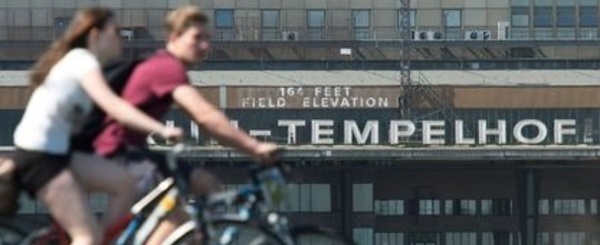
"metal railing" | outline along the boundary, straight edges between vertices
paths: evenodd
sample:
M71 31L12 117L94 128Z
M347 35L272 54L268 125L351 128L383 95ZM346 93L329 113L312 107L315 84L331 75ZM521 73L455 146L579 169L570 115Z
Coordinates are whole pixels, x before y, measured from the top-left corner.
M213 41L353 41L389 41L400 40L400 29L395 26L383 26L368 28L336 27L310 28L299 26L288 26L276 28L244 27L223 28L213 29ZM418 27L412 28L412 41L492 41L496 40L503 41L521 41L525 40L538 41L542 40L569 41L586 41L599 39L598 28L530 28L514 27L499 31L496 27L475 26L458 28L447 28L439 27ZM0 26L0 41L9 40L17 40L48 41L53 40L63 32L62 28L48 27L18 26ZM166 35L163 26L137 26L135 27L125 27L121 36L131 41L162 41Z

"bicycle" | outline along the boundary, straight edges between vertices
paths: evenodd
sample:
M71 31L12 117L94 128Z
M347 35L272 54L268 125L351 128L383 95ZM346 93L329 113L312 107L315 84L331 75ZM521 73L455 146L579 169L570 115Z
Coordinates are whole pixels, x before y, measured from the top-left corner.
M105 231L103 238L105 244L110 244L113 240L118 245L132 244L136 245L144 243L158 224L161 218L165 217L168 213L174 210L178 201L180 194L187 195L187 183L184 183L183 178L177 170L176 155L183 149L183 145L176 145L166 156L171 176L164 179L151 191L132 206L129 214L123 217ZM1 244L20 245L26 245L69 244L69 239L68 235L58 224L54 223L47 227L35 230L28 234L27 229L19 226L13 221L4 219L0 221L0 238L6 236L10 238L10 243L3 243Z
M142 244L150 235L153 229L161 218L165 216L169 211L173 210L175 205L169 204L175 202L177 188L173 177L169 177L160 182L153 190L132 206L130 213L108 228L105 232L103 238L105 242L102 244L110 244L110 242L116 240L116 244ZM67 233L56 223L52 223L50 226L35 230L28 234L27 229L17 226L13 221L7 220L0 220L0 238L7 236L11 242L0 244L15 245L40 245L55 244L57 245L70 244L70 240ZM159 216L155 213L163 213Z
M172 148L166 155L168 165L173 177L169 177L160 182L153 190L132 206L130 214L123 218L105 232L104 241L114 241L118 245L124 245L129 244L140 245L144 243L162 218L175 209L177 203L183 204L184 209L194 220L182 225L165 240L164 244L178 244L191 237L195 243L202 240L203 244L233 244L240 239L252 240L251 244L311 244L302 242L306 240L311 241L322 237L336 242L327 244L351 244L344 239L336 236L328 230L315 227L294 227L284 236L282 230L278 233L274 233L275 224L282 226L288 221L282 215L280 220L276 213L269 213L268 217L273 221L270 226L252 223L262 214L266 214L269 205L262 188L266 187L268 173L280 173L280 165L262 168L255 168L250 172L254 185L250 185L246 188L234 193L228 192L212 195L204 201L195 202L201 199L191 198L189 202L181 199L189 196L186 185L177 170L177 156L186 148L182 143ZM5 228L14 233L14 237L25 237L18 242L9 245L25 245L68 244L69 240L67 234L57 225L35 231L28 236L24 230L10 224L0 222L0 229ZM241 202L247 207L234 214L214 211L220 208L234 205ZM200 239L195 238L196 231L202 234ZM249 212L255 212L262 211L251 216Z
M285 187L284 173L289 167L279 163L269 166L256 166L251 171L251 182L237 190L213 194L204 199L194 200L189 204L193 209L191 214L196 214L192 219L179 227L167 237L163 245L183 245L194 244L227 245L247 244L256 245L276 244L287 245L311 245L315 244L346 245L355 244L350 240L338 235L332 230L316 226L296 226L290 225L287 218L283 215L273 210L273 206L282 201ZM216 219L210 216L215 213L214 209L237 206L237 212L233 213L219 214Z

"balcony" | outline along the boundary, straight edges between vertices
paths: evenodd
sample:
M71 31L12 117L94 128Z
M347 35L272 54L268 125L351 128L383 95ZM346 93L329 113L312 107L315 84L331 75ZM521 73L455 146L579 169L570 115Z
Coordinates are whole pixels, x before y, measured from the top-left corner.
M397 60L401 58L398 50L401 39L400 30L396 27L351 28L346 26L342 27L309 28L296 26L277 28L265 28L241 27L213 29L213 53L210 58L216 60ZM411 30L410 43L414 50L412 60L486 60L519 58L576 59L595 59L600 55L594 50L598 40L598 28L526 28L516 27L499 30L493 27L475 26L460 28L444 28L438 27L418 27ZM61 35L63 29L51 27L0 27L0 56L12 60L32 60L38 57L53 39ZM125 26L122 33L126 55L134 56L142 54L163 46L166 35L163 26ZM352 48L352 55L340 54L340 48ZM545 49L565 49L558 52Z

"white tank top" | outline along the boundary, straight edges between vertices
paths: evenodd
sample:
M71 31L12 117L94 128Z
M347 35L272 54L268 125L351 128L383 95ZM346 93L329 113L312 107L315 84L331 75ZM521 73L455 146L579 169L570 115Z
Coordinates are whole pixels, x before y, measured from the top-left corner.
M66 154L70 148L70 136L79 130L85 118L92 109L92 101L82 87L81 82L84 76L95 69L100 69L100 64L93 54L82 48L75 48L67 53L59 62L52 67L43 84L35 89L29 101L23 117L20 122L14 134L14 142L16 146L22 149L61 155Z

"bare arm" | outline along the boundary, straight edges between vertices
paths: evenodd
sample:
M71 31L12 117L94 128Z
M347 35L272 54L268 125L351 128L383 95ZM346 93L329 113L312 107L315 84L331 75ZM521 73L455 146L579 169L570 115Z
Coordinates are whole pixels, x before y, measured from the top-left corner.
M235 148L252 155L256 156L260 142L258 141L241 130L237 129L231 125L228 119L221 111L216 108L205 99L201 95L195 88L190 85L183 85L176 88L173 93L173 97L176 103L184 109L197 124L201 127L212 137L218 140L221 144Z
M144 132L151 133L156 132L166 138L181 137L181 129L176 129L180 133L173 132L174 130L167 127L158 121L148 116L116 95L109 87L99 69L94 69L86 74L82 82L82 86L86 92L97 105L109 115L124 125Z

